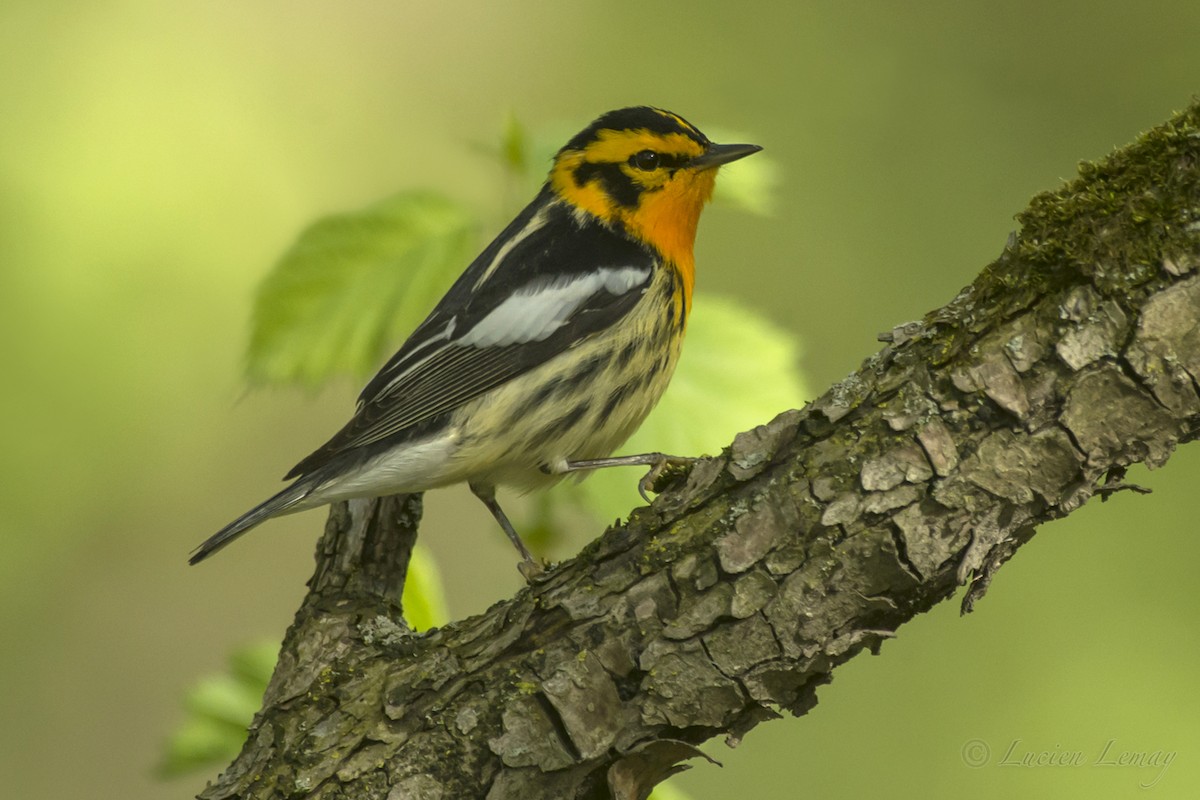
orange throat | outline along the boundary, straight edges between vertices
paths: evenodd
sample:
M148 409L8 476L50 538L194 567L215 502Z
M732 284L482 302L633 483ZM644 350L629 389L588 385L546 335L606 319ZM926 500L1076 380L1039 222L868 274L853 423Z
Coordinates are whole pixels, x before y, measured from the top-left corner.
M699 218L704 205L710 198L714 187L716 170L712 169L689 175L687 179L673 181L658 191L645 194L636 208L617 212L618 217L630 233L659 253L668 267L673 268L680 278L683 293L683 310L685 314L690 310L695 274L693 249Z

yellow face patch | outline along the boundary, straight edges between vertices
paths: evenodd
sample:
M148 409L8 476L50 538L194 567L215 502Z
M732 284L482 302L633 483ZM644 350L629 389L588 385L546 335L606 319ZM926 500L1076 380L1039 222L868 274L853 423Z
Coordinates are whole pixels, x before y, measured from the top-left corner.
M551 172L551 184L560 196L603 219L610 220L619 209L639 206L642 194L664 189L675 180L686 180L695 170L687 168L687 162L705 153L705 146L683 133L661 134L642 129L631 130L603 130L581 150L567 150L560 153ZM659 163L647 169L637 159L637 155L648 152L655 155Z
M576 207L584 210L603 220L609 220L613 216L615 202L604 189L599 181L584 182L581 186L576 179L576 174L580 165L584 163L584 153L580 151L572 151L561 154L556 161L550 176L551 186L557 195L563 198Z

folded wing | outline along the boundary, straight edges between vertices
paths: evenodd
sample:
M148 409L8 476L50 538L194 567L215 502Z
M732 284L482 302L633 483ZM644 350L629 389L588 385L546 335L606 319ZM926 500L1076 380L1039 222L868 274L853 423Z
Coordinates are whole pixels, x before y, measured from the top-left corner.
M561 208L538 206L536 200L466 271L430 315L364 389L355 416L332 439L293 468L286 478L303 476L350 452L402 443L425 423L540 365L617 322L634 307L648 288L656 262L650 253L595 222L588 222L571 236L561 236L561 225L545 225L549 215L567 213ZM559 236L550 236L546 230L559 230Z

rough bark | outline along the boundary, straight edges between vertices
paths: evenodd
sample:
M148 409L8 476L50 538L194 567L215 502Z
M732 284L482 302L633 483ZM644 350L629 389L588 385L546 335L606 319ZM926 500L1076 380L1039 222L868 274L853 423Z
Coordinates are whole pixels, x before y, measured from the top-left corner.
M1163 465L1177 444L1193 438L1200 416L1200 110L1195 106L1099 163L1082 165L1079 179L1034 199L1001 256L945 307L891 333L883 350L813 403L739 436L721 455L704 461L539 582L480 615L421 635L407 632L397 601L419 512L418 499L394 498L334 507L307 598L286 638L279 666L242 754L202 798L640 798L713 735L738 736L782 710L803 715L836 666L892 635L898 626L968 584L964 611L980 598L999 567L1043 524L1117 488L1128 464Z

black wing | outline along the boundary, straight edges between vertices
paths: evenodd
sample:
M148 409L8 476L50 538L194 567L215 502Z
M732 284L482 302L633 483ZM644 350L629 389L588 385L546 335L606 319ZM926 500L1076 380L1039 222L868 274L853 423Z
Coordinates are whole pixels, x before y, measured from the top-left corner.
M355 416L331 440L291 469L286 479L308 474L344 454L373 446L396 444L427 422L532 369L619 320L639 301L648 286L657 262L649 250L593 220L578 220L564 204L553 202L546 190L472 263L427 318L363 390Z

